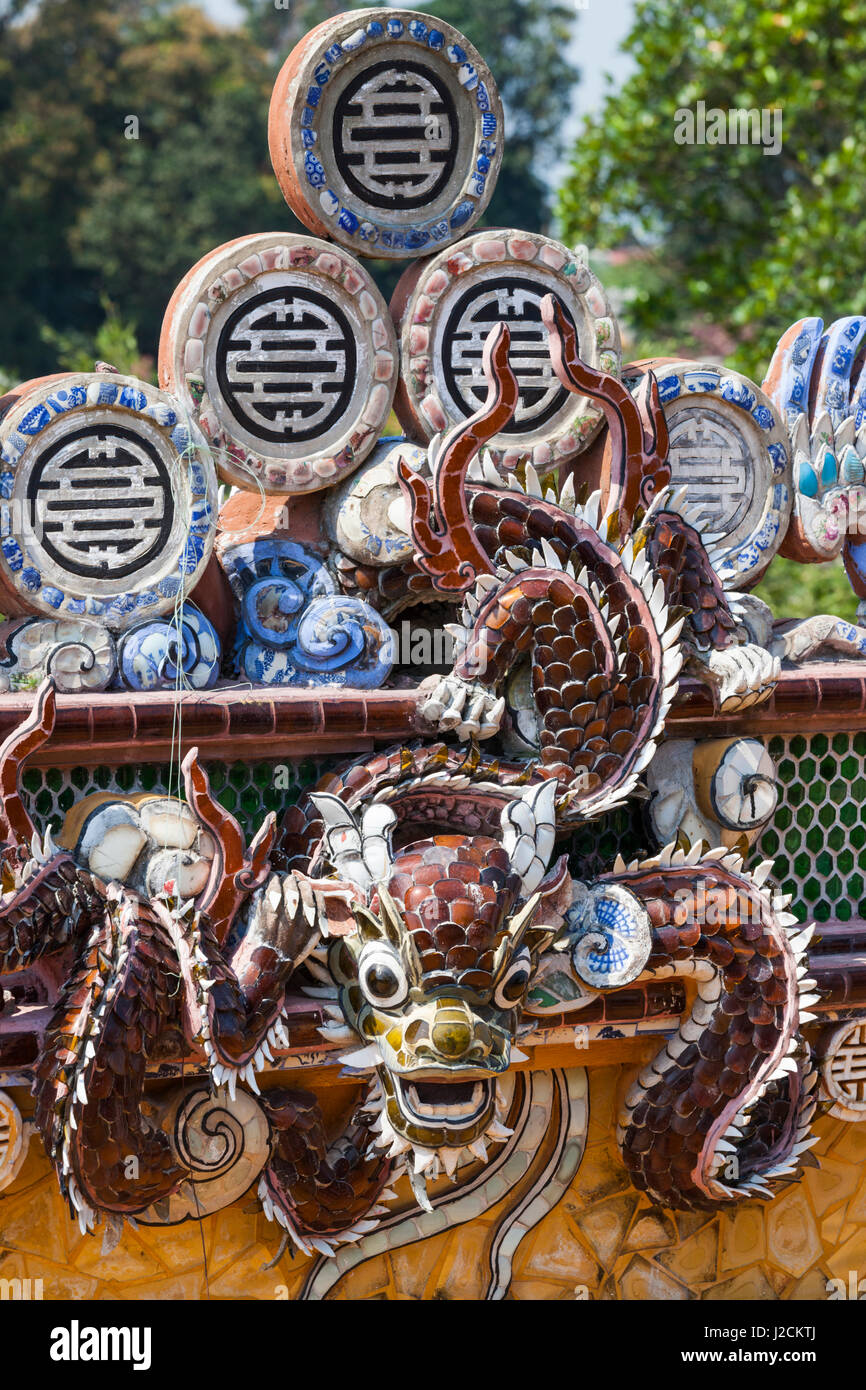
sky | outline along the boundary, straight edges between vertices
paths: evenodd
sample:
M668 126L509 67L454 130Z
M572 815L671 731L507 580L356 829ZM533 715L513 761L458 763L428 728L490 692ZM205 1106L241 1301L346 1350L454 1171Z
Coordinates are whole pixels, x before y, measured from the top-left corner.
M576 91L574 108L566 129L567 144L578 129L581 116L595 111L601 105L606 88L605 74L609 73L618 87L632 69L631 59L616 50L631 28L635 0L588 0L587 7L578 9L572 51L574 60L581 71L581 81ZM242 19L242 12L234 0L201 0L204 9L217 21L228 23ZM404 8L411 8L411 3L405 3Z

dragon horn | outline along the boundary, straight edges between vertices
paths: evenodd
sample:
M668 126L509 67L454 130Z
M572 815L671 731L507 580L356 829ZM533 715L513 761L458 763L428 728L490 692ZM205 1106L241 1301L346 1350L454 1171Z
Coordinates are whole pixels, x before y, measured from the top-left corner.
M662 407L655 372L649 371L641 379L636 390L636 398L644 427L644 451L647 456L655 456L661 460L666 459L669 451L669 433L666 418Z
M182 762L187 799L198 817L213 837L217 850L217 857L211 877L198 903L199 909L207 914L215 924L224 920L228 924L236 906L237 899L236 876L244 869L246 861L246 846L243 832L234 817L212 797L208 775L198 759L198 748L193 747Z
M519 385L508 359L510 332L504 321L493 326L485 340L482 360L488 391L484 405L467 420L455 425L442 439L433 464L433 487L407 467L403 458L398 460L398 479L412 510L411 530L416 549L415 562L431 578L437 591L453 594L471 589L477 574L493 572L490 560L478 539L468 512L464 489L468 468L483 445L508 427L519 400Z
M262 824L256 832L249 846L248 852L249 866L249 877L251 881L258 881L268 870L270 866L270 855L276 836L276 812L269 812Z
M0 795L2 802L0 813L0 825L4 838L29 848L36 831L29 815L21 799L18 782L20 765L49 739L54 729L56 717L55 682L49 677L39 686L33 708L27 718L12 731L0 748Z
M656 490L669 480L669 469L665 470L663 462L667 455L668 433L654 379L646 385L644 400L636 400L620 380L608 373L594 369L581 359L576 330L556 297L549 293L541 302L541 315L549 336L549 349L554 372L564 388L576 395L587 395L599 403L608 425L609 445L602 482L599 514L604 517L613 505L622 512L620 530L623 535L630 530L633 516L648 478L652 478Z

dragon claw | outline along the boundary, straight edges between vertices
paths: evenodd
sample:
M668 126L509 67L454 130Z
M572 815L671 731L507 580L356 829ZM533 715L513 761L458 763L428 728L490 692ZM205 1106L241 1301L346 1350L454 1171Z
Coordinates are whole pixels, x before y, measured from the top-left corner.
M753 643L700 653L693 666L712 686L721 713L733 713L763 702L771 696L781 673L781 663L779 657Z
M504 698L497 696L495 691L474 682L466 681L456 675L449 675L439 682L421 708L420 714L438 730L444 732L455 731L459 739L466 741L471 738L484 739L491 737L499 731L505 707Z

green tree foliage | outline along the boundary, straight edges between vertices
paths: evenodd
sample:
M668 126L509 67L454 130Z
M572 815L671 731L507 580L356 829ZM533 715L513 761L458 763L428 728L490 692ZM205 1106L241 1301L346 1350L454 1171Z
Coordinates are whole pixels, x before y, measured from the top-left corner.
M858 601L849 584L841 559L829 563L805 565L778 555L773 559L765 577L753 592L769 604L778 619L803 618L826 613L854 621L856 613Z
M866 0L791 0L765 7L742 0L639 0L633 28L625 44L637 67L620 91L611 94L600 113L586 121L558 204L565 235L608 247L635 239L655 249L652 275L645 274L628 310L643 344L653 340L656 350L682 342L696 316L724 326L738 341L735 364L760 379L776 339L789 323L805 314L819 314L827 320L866 308L866 185L861 168L866 138ZM677 111L703 100L709 108L782 109L783 141L779 155L765 155L760 145L678 144L673 140Z
M277 68L301 39L323 21L354 9L370 7L369 0L239 0L240 7L246 14L245 29L261 47L267 50Z
M266 56L248 35L218 29L198 9L132 0L43 0L15 23L5 25L0 53L0 163L4 172L4 195L0 207L0 239L5 249L0 326L0 361L27 375L51 369L57 361L45 340L45 326L61 335L95 335L104 316L101 297L107 294L125 319L136 321L145 352L155 352L163 310L178 279L208 248L248 231L297 226L280 195L267 158L266 117L271 82Z
M142 357L139 349L135 322L124 319L106 296L102 296L100 301L104 319L94 334L90 335L79 330L62 332L46 324L42 330L43 340L51 350L53 360L60 369L73 372L91 372L96 361L108 363L122 373L156 381L156 365L153 357Z

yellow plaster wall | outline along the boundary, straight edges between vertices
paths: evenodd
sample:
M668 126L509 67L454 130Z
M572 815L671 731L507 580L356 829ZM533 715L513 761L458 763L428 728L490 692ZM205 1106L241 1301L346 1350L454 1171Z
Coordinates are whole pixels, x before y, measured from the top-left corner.
M829 1278L866 1277L866 1127L823 1118L817 1122L819 1166L771 1202L755 1202L718 1215L669 1213L656 1208L632 1189L613 1142L616 1107L625 1077L620 1067L590 1070L590 1122L582 1165L562 1201L525 1239L515 1257L510 1297L518 1299L826 1299ZM114 1252L101 1255L101 1235L82 1237L68 1214L38 1141L34 1141L16 1182L0 1196L0 1279L42 1279L43 1299L271 1299L295 1296L312 1262L285 1254L273 1270L261 1270L280 1245L275 1227L265 1220L253 1193L216 1215L176 1227L127 1230ZM372 1259L345 1275L330 1296L351 1299L474 1299L482 1293L485 1241L503 1208L496 1208L485 1219Z

